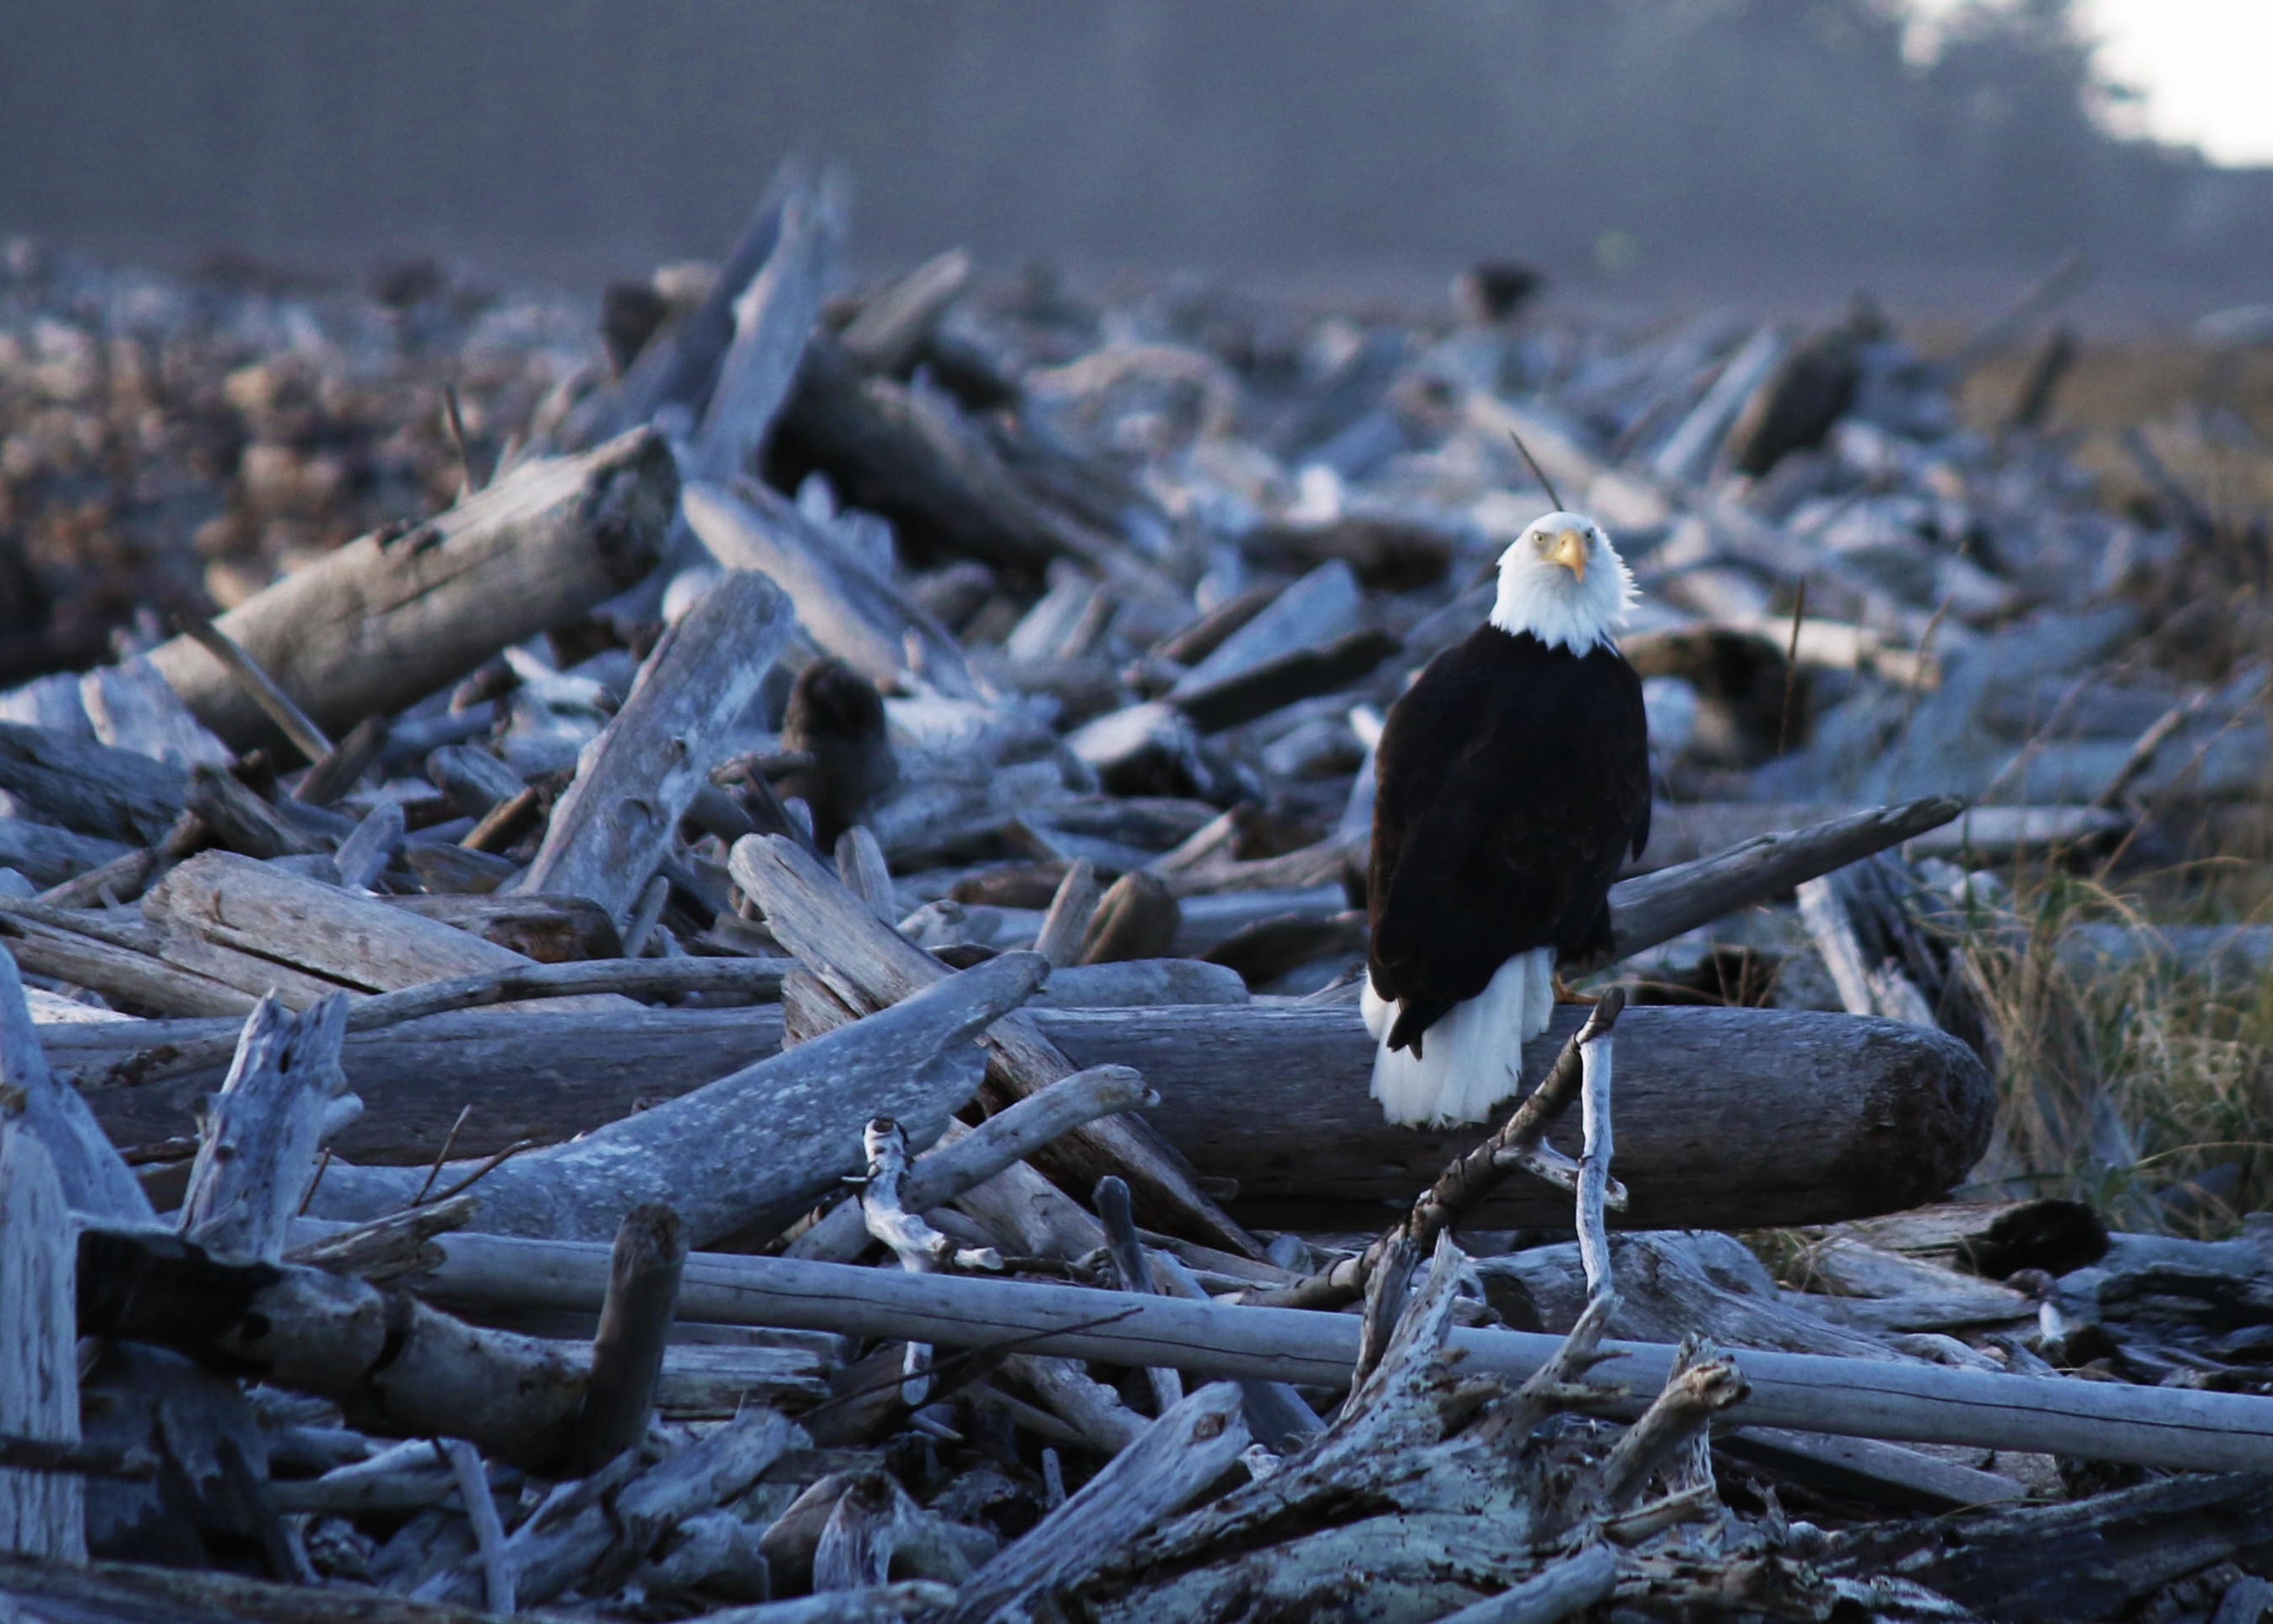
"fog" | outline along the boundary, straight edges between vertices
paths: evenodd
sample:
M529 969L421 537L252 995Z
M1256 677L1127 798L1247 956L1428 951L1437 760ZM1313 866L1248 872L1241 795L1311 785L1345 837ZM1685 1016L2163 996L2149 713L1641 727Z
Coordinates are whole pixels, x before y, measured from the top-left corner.
M434 251L578 281L664 257L716 253L786 153L844 162L856 183L858 252L889 262L961 241L997 264L1045 252L1071 263L1263 271L1287 275L1444 268L1485 254L1524 258L1571 274L1738 275L1759 267L2007 267L2082 248L2123 274L2219 280L2247 274L2273 246L2273 187L2255 174L2106 139L2087 117L2091 72L2056 0L2011 5L1960 23L1934 62L1905 61L1901 16L1877 0L382 0L312 5L284 0L77 0L64 5L8 0L0 25L0 229L174 259L223 249L353 266L391 252Z

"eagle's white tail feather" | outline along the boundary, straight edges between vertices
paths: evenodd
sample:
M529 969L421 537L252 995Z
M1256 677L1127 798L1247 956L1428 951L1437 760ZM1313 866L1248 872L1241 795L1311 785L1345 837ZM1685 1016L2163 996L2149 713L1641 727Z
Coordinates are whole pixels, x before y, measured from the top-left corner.
M1523 1045L1545 1029L1552 1015L1554 950L1545 947L1517 955L1504 963L1482 994L1455 1006L1426 1031L1420 1058L1409 1048L1392 1051L1386 1044L1397 1007L1378 996L1369 980L1362 989L1362 1008L1368 1028L1378 1043L1370 1090L1391 1122L1409 1125L1440 1126L1485 1120L1491 1107L1516 1093L1520 1086Z

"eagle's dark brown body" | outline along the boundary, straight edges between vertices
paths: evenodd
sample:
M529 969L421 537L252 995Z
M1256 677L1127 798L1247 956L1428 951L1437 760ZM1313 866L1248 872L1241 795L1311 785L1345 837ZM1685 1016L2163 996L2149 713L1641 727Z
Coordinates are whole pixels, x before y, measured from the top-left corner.
M1388 1044L1422 1050L1421 1035L1456 1004L1479 996L1512 956L1541 947L1583 956L1608 946L1607 890L1629 851L1639 856L1647 839L1651 801L1647 722L1639 680L1615 650L1600 645L1583 656L1488 624L1433 661L1390 711L1377 754L1377 793L1369 880L1370 981L1381 998L1403 1003Z

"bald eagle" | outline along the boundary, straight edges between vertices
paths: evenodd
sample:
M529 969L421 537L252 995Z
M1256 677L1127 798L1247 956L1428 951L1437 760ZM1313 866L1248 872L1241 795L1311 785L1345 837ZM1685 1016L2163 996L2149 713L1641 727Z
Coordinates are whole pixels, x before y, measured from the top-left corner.
M1523 1043L1544 1029L1559 991L1558 955L1588 956L1609 945L1608 888L1629 852L1639 856L1647 839L1651 801L1647 722L1640 681L1610 641L1636 593L1631 575L1598 523L1560 510L1534 522L1498 560L1497 600L1486 625L1435 658L1390 711L1376 753L1377 791L1369 875L1369 951L1363 1016L1378 1045L1370 1088L1390 1121L1422 1126L1476 1121L1520 1086Z

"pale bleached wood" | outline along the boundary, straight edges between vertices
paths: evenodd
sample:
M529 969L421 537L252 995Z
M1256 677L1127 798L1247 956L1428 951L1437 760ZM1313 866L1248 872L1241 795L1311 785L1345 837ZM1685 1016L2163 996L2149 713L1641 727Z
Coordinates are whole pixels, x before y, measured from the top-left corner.
M30 911L41 904L0 908L0 942L15 965L31 974L50 977L99 993L115 1007L136 1015L190 1017L241 1015L251 1011L263 990L248 992L229 982L166 961L155 954L98 936ZM202 1039L208 1064L224 1062L234 1043L233 1035Z
M226 766L231 759L230 750L192 717L148 658L139 656L116 665L95 668L80 678L82 702L96 739L105 745L131 751L185 770L199 765Z
M75 1312L75 1240L63 1184L41 1139L11 1106L0 1121L0 1433L74 1446L80 1438ZM0 1549L21 1556L82 1562L86 1557L82 1479L71 1472L0 1469Z
M344 730L371 714L391 714L469 672L500 649L574 618L643 578L657 563L679 482L667 447L652 431L637 430L579 456L534 460L410 532L371 534L278 581L216 621L320 727ZM225 741L242 748L272 737L274 726L211 654L184 636L160 647L149 658L195 715Z
M1583 1071L1580 1090L1583 1146L1576 1191L1576 1230L1590 1294L1599 1296L1612 1289L1609 1238L1605 1215L1605 1200L1614 1149L1612 1097L1614 1034L1605 1030L1578 1045Z
M945 968L872 919L850 893L797 845L779 837L751 836L735 843L729 865L736 883L763 908L776 936L855 1008L875 1008L904 997L945 975ZM1261 1245L1192 1183L1188 1174L1140 1124L1106 1118L1071 1131L1051 1147L1050 1158L1093 1181L1109 1172L1128 1178L1148 1222L1242 1254L1260 1257ZM1020 1098L1079 1070L1022 1014L987 1034L989 1081L1009 1097Z
M453 926L229 853L205 853L177 867L143 898L144 918L172 934L160 949L168 953L182 936L269 960L271 977L288 1004L304 1008L308 989L286 984L277 965L300 970L320 990L340 986L356 992L390 992L452 977L517 973L535 967L528 958ZM217 963L210 972L218 979L234 974Z
M0 722L0 786L35 817L79 833L146 846L162 839L182 812L187 775L183 768L138 754L29 724Z
M1139 1074L1124 1067L1106 1066L1076 1073L1016 1102L963 1135L948 1138L913 1162L901 1197L909 1210L919 1213L954 1201L1082 1122L1152 1103L1155 1099ZM847 1201L832 1210L787 1247L785 1255L818 1260L855 1262L869 1242L859 1202Z
M950 1263L958 1268L1001 1270L1001 1255L992 1248L965 1248L932 1227L904 1201L904 1185L910 1168L906 1132L891 1118L872 1117L862 1135L868 1166L857 1199L866 1231L892 1252L904 1271L925 1274ZM931 1350L927 1344L911 1341L904 1344L901 1401L911 1409L923 1404L930 1391Z
M1033 954L1010 954L989 960L885 1011L724 1077L694 1092L610 1124L576 1140L509 1160L483 1178L480 1223L499 1232L574 1238L611 1237L626 1212L641 1201L664 1201L679 1213L694 1245L746 1227L780 1226L859 1164L860 1124L881 1111L907 1125L912 1141L928 1145L975 1090L984 1061L969 1040L1029 996L1047 967ZM311 1210L319 1215L358 1220L401 1205L426 1177L415 1168L334 1167L318 1188Z
M589 897L620 922L659 862L729 730L739 725L788 635L791 623L789 602L762 575L739 570L724 575L649 657L628 698L601 734L580 753L576 779L553 809L544 842L516 889Z
M491 1613L508 1617L516 1611L514 1566L506 1549L506 1538L479 1451L465 1440L453 1439L442 1442L454 1483L476 1536L476 1550L483 1569L485 1601Z
M951 697L977 697L980 689L958 643L934 617L890 581L871 571L779 493L747 480L733 485L691 484L681 500L689 523L711 556L724 568L761 571L779 584L795 605L798 622L824 652L838 656L879 686L896 683L910 667L911 639L923 680Z
M36 1138L68 1207L92 1218L128 1222L150 1222L155 1215L138 1181L109 1140L79 1090L57 1079L51 1072L24 997L22 983L12 958L0 953L0 1082L20 1097L20 1103L10 1103L11 1115L20 1110L20 1125Z
M1096 1293L1084 1288L979 1278L923 1276L781 1259L701 1254L689 1257L680 1308L689 1320L821 1329L877 1338L919 1337L941 1345L982 1346L1014 1338L1032 1352L1127 1365L1164 1364L1208 1377L1259 1376L1307 1387L1344 1383L1357 1355L1361 1327L1354 1316ZM2194 1470L2263 1470L2273 1465L2273 1398L1993 1373L1928 1365L1751 1350L1743 1358L1751 1392L1729 1421L1850 1436L2048 1452ZM421 1287L442 1301L528 1307L593 1307L605 1290L607 1249L462 1233L439 1238L446 1260ZM1452 1330L1447 1345L1462 1358L1461 1373L1527 1378L1559 1353L1563 1338L1497 1329ZM1605 1342L1598 1378L1630 1390L1609 1411L1635 1416L1666 1382L1674 1350L1662 1344Z
M749 470L794 382L808 337L813 330L846 230L841 199L832 186L792 183L783 199L776 236L766 260L732 304L733 336L719 362L717 376L691 448L691 475L707 480L727 480Z
M1050 961L1055 970L1077 964L1089 924L1097 909L1101 893L1093 865L1088 859L1077 859L1069 868L1054 896L1033 947Z
M838 838L836 854L837 873L842 880L887 924L897 924L900 916L886 859L873 833L863 825L854 824Z
M180 1229L191 1241L209 1251L232 1257L271 1260L282 1257L290 1224L317 1173L316 1156L326 1133L360 1112L360 1101L348 1093L339 1062L346 1009L345 995L333 994L296 1016L272 997L264 997L245 1023L229 1078L200 1126L199 1145L181 1207Z
M941 316L963 295L973 274L973 261L968 251L958 247L944 252L894 281L867 301L837 338L848 356L867 371L889 374L911 365Z
M1235 1384L1218 1383L1201 1388L1179 1403L1024 1538L1010 1545L962 1586L942 1624L983 1624L1079 1582L1115 1552L1197 1495L1238 1458L1249 1442Z

